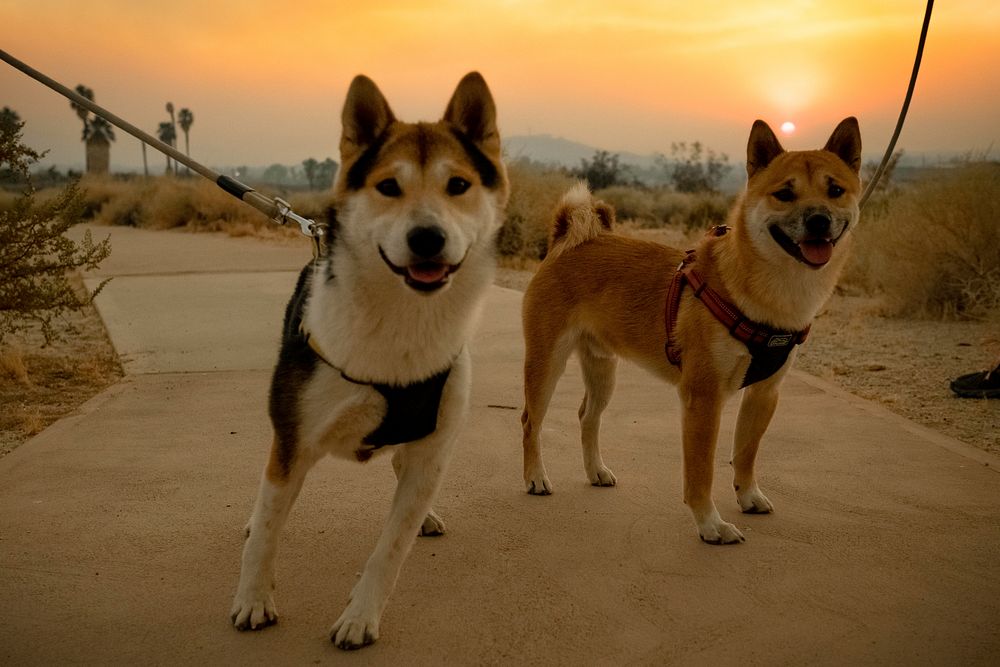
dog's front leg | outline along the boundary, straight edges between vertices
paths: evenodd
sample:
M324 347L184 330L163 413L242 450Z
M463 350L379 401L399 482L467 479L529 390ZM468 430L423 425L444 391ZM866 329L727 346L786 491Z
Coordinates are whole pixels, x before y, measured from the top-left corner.
M723 521L712 498L712 486L715 448L724 398L714 386L692 386L698 384L682 382L679 391L682 402L684 477L684 501L692 513L702 540L711 544L731 544L745 541L744 536L733 524Z
M231 618L236 628L242 630L254 630L265 627L277 621L277 613L273 595L275 587L275 562L278 538L302 485L307 472L316 459L301 454L286 465L279 463L279 444L276 436L269 462L262 477L253 512L245 530L245 539L238 587L231 610Z
M440 536L444 534L446 529L444 522L438 514L432 509L430 509L421 526L419 536ZM391 462L398 482L402 469L402 453L405 449L399 448L393 455Z
M744 390L737 421L732 459L734 471L734 485L739 505L744 513L769 513L773 511L773 505L759 488L755 476L755 460L761 440L771 420L777 404L782 374L750 386Z
M443 437L433 436L422 441L400 446L398 481L387 522L359 580L352 590L349 604L330 630L331 640L341 649L356 649L371 643L378 639L380 618L404 561L431 510L432 502L440 485L447 459L455 439L453 435Z

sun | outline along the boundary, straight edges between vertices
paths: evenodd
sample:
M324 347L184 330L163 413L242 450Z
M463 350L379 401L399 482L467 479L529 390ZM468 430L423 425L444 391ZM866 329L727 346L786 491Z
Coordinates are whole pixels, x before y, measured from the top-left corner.
M789 121L785 121L780 127L781 131L786 135L790 135L795 132L796 126L793 122Z

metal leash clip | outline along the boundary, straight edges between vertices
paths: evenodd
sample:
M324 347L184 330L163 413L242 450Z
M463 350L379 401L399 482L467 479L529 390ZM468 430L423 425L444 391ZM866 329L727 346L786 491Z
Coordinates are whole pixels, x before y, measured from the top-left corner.
M303 217L293 211L289 203L282 199L275 197L273 201L277 209L277 215L272 219L279 224L284 225L291 220L298 224L303 235L310 237L312 241L314 258L318 258L323 256L326 225Z

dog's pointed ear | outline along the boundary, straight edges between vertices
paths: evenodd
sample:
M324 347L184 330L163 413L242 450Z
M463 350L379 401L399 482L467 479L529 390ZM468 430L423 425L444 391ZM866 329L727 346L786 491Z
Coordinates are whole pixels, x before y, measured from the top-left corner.
M499 136L496 123L496 107L492 96L483 77L477 72L470 72L463 77L456 88L445 110L443 120L462 132L464 136L487 153L499 155L500 151Z
M857 119L852 116L841 121L835 129L823 149L835 154L843 160L855 173L859 173L861 165L861 150L862 146L859 125Z
M756 173L767 167L774 158L784 152L783 148L774 133L765 121L757 119L753 124L747 146L747 162L746 166L748 177L752 177Z
M374 143L379 136L395 121L395 117L382 93L371 79L363 75L358 75L353 79L347 94L342 114L342 132L340 144L342 158L346 163L352 157Z

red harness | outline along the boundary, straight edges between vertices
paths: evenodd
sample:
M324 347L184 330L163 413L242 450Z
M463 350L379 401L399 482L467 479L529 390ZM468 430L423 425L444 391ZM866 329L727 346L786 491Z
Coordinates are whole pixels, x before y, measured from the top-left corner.
M810 328L795 332L776 330L750 320L709 286L695 269L695 250L688 250L686 256L674 274L669 288L665 313L667 336L665 349L668 360L680 369L681 363L681 350L678 346L674 333L678 317L681 296L686 283L692 287L694 296L700 300L717 320L724 325L732 336L746 345L751 355L751 363L744 377L742 387L768 378L783 366L794 346L806 341ZM719 226L709 233L720 237L728 231L728 227Z

